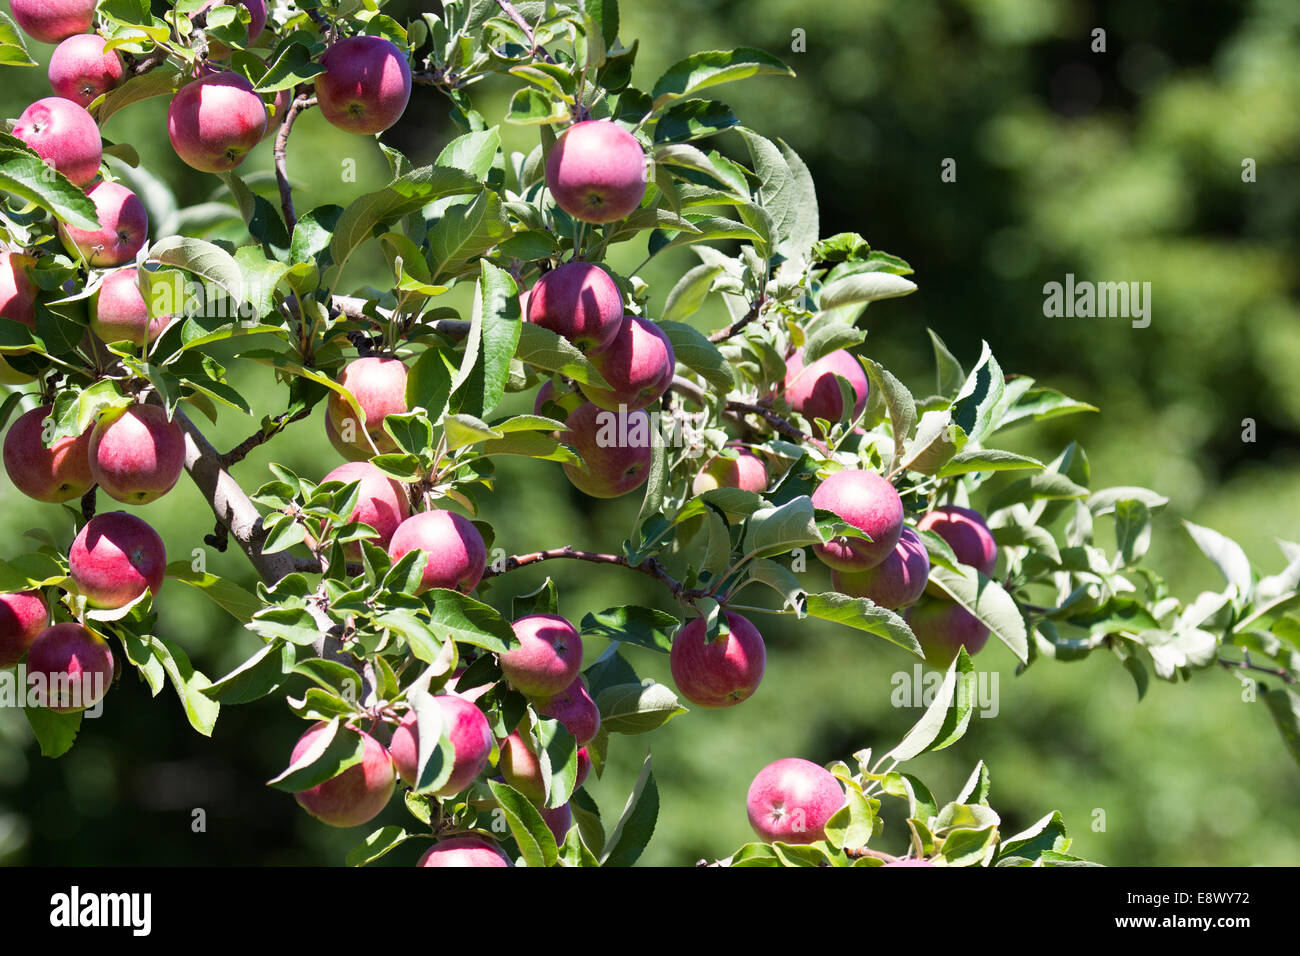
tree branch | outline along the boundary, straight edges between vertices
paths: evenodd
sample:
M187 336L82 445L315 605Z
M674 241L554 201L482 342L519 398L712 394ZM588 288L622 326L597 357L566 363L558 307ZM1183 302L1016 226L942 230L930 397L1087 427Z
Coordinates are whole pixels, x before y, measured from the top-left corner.
M374 321L373 317L365 313L365 308L371 301L359 297L336 295L331 298L331 309L337 314L356 321ZM469 334L471 322L463 320L437 320L428 324L436 331L454 339L464 338ZM392 317L388 310L375 308L377 315L386 320Z
M253 450L277 435L289 424L307 418L311 411L311 407L305 407L291 413L287 411L271 418L269 422L269 428L265 426L220 457L222 467L227 469L243 460Z
M292 101L280 123L273 149L274 164L280 193L282 210L288 231L292 233L297 222L292 195L292 191L287 172L287 150L288 140L297 116L303 111L317 104L316 98L307 94L299 94Z
M695 598L705 596L707 592L696 589L685 589L683 584L670 575L654 557L639 564L633 564L621 555L583 551L569 546L507 557L500 571L490 566L485 573L485 578L498 576L517 569L549 560L570 559L602 564L617 565L655 578L665 585L674 597L690 601Z
M498 6L525 34L530 46L530 54L536 56L540 53L541 57L545 62L554 63L554 59L544 50L539 51L534 31L527 21L509 0L497 0Z
M129 76L134 77L142 75L164 64L167 60L168 50L158 46L154 51L144 58L134 61L129 69Z
M774 431L794 441L810 443L824 454L830 455L828 447L824 442L801 431L786 419L769 408L761 405L737 401L728 401L726 405L727 410L747 414L753 414L762 417Z
M1251 663L1247 661L1242 661L1219 657L1216 662L1225 669L1238 669L1254 671L1276 677L1285 683L1294 685L1300 683L1300 679L1283 668L1271 668Z
M721 343L741 331L760 314L767 301L766 293L762 293L752 304L748 312L743 316L727 327L714 333L708 337L710 342L714 344Z

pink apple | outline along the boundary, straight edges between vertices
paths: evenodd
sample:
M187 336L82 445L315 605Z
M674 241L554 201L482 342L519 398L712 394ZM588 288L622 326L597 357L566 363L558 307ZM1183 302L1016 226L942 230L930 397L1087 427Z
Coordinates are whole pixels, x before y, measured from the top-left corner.
M82 527L69 552L69 574L79 593L85 596L91 608L114 609L129 605L148 589L156 599L165 577L166 555L164 544L154 529L143 520L125 512L112 512L97 515Z
M35 590L14 593L0 594L0 670L12 667L20 661L36 639L45 629L49 622L49 610L40 592Z
M989 629L963 607L950 600L926 595L906 612L905 618L922 648L927 663L936 668L943 669L949 666L963 646L972 657L986 645L990 634Z
M168 134L174 149L183 161L197 170L214 173L228 171L238 166L248 152L263 139L267 126L266 106L249 81L241 75L227 71L207 75L184 86L173 96L168 113Z
M29 271L37 262L33 257L9 251L0 251L0 317L34 328L35 322L34 306L39 291Z
M935 865L928 860L916 858L906 858L897 860L884 864L884 867L931 867Z
M568 802L556 808L542 808L538 811L553 835L557 844L562 846L573 823L572 810Z
M902 531L896 546L880 564L861 572L832 571L832 583L835 590L852 597L869 599L881 607L897 610L915 602L925 590L930 566L926 548L917 533L905 527Z
M157 500L174 487L183 471L185 459L185 435L175 421L168 420L166 411L159 406L134 404L117 416L102 418L92 433L89 445L89 461L91 473L97 484L111 497L126 504L141 505Z
M90 471L89 456L90 430L80 436L60 438L47 448L44 441L44 423L51 411L51 406L44 405L25 413L14 422L4 440L3 457L6 471L17 489L35 500L50 503L59 503L82 497L95 482Z
M578 122L565 131L554 144L547 159L545 170L546 184L560 208L575 218L589 223L606 223L625 218L638 207L646 191L648 179L646 155L641 145L631 133L609 120Z
M675 367L674 349L666 333L654 323L640 317L625 316L618 332L608 345L592 356L592 363L611 387L607 389L584 384L579 386L589 401L602 408L613 410L646 408L659 400L671 384Z
M945 541L953 551L959 563L970 565L987 576L992 576L997 562L997 544L982 515L972 509L950 505L937 508L923 516L918 523L918 530L931 530Z
M402 414L408 411L406 400L407 368L400 360L390 357L368 356L351 361L344 369L338 383L352 393L364 417L364 422L358 422L350 405L339 393L331 391L327 404L326 420L327 434L337 450L347 458L354 460L369 459L373 454L365 436L369 435L380 454L397 452L396 444L383 428L384 418L390 414Z
M575 788L580 787L584 784L592 768L592 762L586 746L579 748L577 755L577 775L575 784Z
M579 261L571 261L545 274L535 285L529 295L527 321L548 329L565 338L585 353L592 354L609 345L622 328L624 316L622 296L612 277L599 266Z
M396 786L393 762L387 750L370 735L360 731L350 731L340 728L337 733L359 733L363 740L363 756L361 761L315 787L297 793L294 798L311 816L328 825L336 827L354 827L369 822L385 808ZM322 732L326 724L316 724L299 739L292 752L290 764L303 756Z
M105 38L93 33L73 35L62 41L52 54L48 71L49 82L56 95L69 100L84 108L89 106L96 98L121 84L125 75L122 60L116 49L105 51Z
M388 549L390 557L395 563L411 551L425 551L426 562L417 594L433 588L455 589L467 593L477 586L486 568L486 548L480 533L469 519L450 511L432 510L416 514L402 522L394 533Z
M359 495L357 503L347 520L366 524L375 529L378 534L371 541L386 551L399 525L411 514L409 498L403 486L369 462L348 462L334 469L325 476L322 483L333 481L348 483L359 481ZM360 542L349 542L343 551L349 559L360 560L361 552Z
M844 379L851 385L855 400L852 417L856 418L864 410L869 390L869 384L862 366L852 354L844 350L832 351L805 368L803 361L803 349L798 349L787 361L787 370L784 385L784 394L790 405L811 423L819 418L834 423L840 421L844 411L843 398L836 375Z
M26 666L29 683L38 674L36 699L39 704L59 713L74 713L91 707L106 695L114 676L114 659L108 644L80 624L69 622L54 625L41 633L32 644L28 652Z
M315 78L315 90L322 114L332 125L349 132L366 135L382 132L396 123L405 111L412 90L412 76L405 54L389 40L376 36L354 36L335 43L321 58L320 64L326 71Z
M531 743L516 730L501 742L498 763L498 768L505 782L534 804L540 806L546 799L545 787L540 760L535 753Z
M456 695L444 694L432 698L438 708L454 753L452 772L445 784L435 792L435 796L448 797L460 793L472 783L486 765L493 747L494 740L487 720L482 711L470 701ZM392 735L389 750L399 776L410 786L415 786L418 770L419 738L416 714L413 709L403 719Z
M565 690L541 703L538 708L543 716L558 720L574 737L579 746L584 746L597 736L601 722L599 710L591 697L580 674Z
M170 317L161 315L150 321L147 306L138 286L138 270L132 266L112 272L104 278L96 295L90 328L105 343L125 341L142 348L155 340L168 325Z
M486 839L475 836L467 836L442 839L432 845L421 857L417 865L421 867L509 867L513 865L496 844Z
M583 647L581 638L571 623L562 617L550 614L537 614L518 618L512 626L520 645L499 656L502 672L516 690L530 697L548 698L565 692L576 679L582 663Z
M754 778L747 795L747 810L750 824L763 842L780 842L788 844L810 844L826 838L825 827L829 820L844 804L844 793L838 780L824 768L802 758L785 758L767 765Z
M707 643L707 627L704 617L697 617L680 630L673 640L670 656L670 669L679 693L696 706L712 709L732 706L748 699L757 689L764 675L766 658L765 645L759 632L750 621L738 614L727 611L724 616L730 633L719 633L711 643Z
M714 456L695 477L692 488L695 495L719 488L734 488L759 493L766 492L769 479L766 465L761 457L742 447L735 445L728 445L735 457Z
M13 129L13 134L33 149L42 160L51 165L76 185L84 186L97 176L102 160L102 141L97 123L84 108L71 100L56 96L43 98L33 103L22 113Z
M612 498L624 495L640 487L648 479L653 452L650 418L643 409L626 413L603 410L588 402L580 406L567 416L560 441L574 448L583 461L581 466L565 462L562 467L570 482L581 491L594 498Z
M870 539L842 536L835 538L823 545L814 545L814 551L823 563L835 570L860 571L873 567L885 560L897 544L903 528L904 509L900 497L890 482L875 472L856 469L847 469L831 475L818 486L810 499L816 508L832 512L848 524L864 532Z
M11 0L10 7L15 22L27 35L40 42L53 44L73 35L90 32L93 28L97 0Z
M93 267L100 268L122 265L134 259L148 237L149 221L144 205L135 193L118 183L103 181L96 183L87 190L87 196L94 202L99 229L85 230L63 223L59 224L60 235L68 252L79 254Z

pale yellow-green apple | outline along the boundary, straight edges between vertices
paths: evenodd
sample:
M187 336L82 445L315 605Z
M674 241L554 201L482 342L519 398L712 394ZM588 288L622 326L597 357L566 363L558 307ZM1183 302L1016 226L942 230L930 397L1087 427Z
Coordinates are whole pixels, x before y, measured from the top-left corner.
M516 730L501 741L497 766L505 782L534 804L540 806L546 799L545 786L541 763L530 742Z
M102 139L96 122L80 104L59 96L41 98L28 106L18 119L12 134L22 140L44 161L76 185L84 186L97 176L102 160Z
M609 344L622 328L624 313L622 297L614 280L603 268L587 262L571 261L543 275L529 292L527 321L555 332L587 354L595 353Z
M695 495L725 487L760 493L766 491L769 479L766 465L762 458L746 448L731 443L727 455L714 455L694 478L692 489Z
M89 446L89 463L92 476L103 491L116 500L127 504L140 505L157 500L174 487L183 471L185 456L184 433L176 422L168 419L166 411L161 406L133 404L119 414L102 417L91 434Z
M553 808L540 808L539 813L553 835L557 845L562 845L573 824L573 819L570 804L566 802L559 807Z
M363 742L363 755L361 761L316 786L295 794L295 799L311 816L328 825L341 828L358 826L370 821L385 808L396 787L396 780L393 762L387 750L366 732L338 728L337 734L359 733ZM292 751L290 765L299 760L317 741L327 725L317 723L301 737Z
M825 825L845 802L844 793L838 780L824 768L803 758L784 758L767 765L753 779L747 795L747 810L750 824L762 841L792 844L809 844L825 839Z
M347 522L359 522L373 527L378 534L370 540L379 547L387 550L398 527L410 516L409 498L403 486L369 462L348 462L330 471L322 480L322 484L333 481L345 483L359 482L357 503L347 518ZM351 560L361 560L360 542L354 541L344 545L344 555Z
M38 289L29 272L37 260L30 256L6 250L0 252L0 317L35 328L35 305ZM18 371L0 356L0 384L9 385L26 384L35 380L36 376Z
M48 70L48 77L55 95L69 100L84 108L89 106L96 98L120 85L124 77L123 61L116 50L105 50L106 39L93 32L71 36L62 41L52 54Z
M408 411L406 400L407 368L400 360L390 357L368 356L353 360L345 366L338 383L352 393L364 417L364 422L358 421L352 407L339 393L332 391L327 401L326 420L327 435L334 446L344 457L353 460L369 459L374 453L366 439L367 433L380 453L393 453L399 449L383 427L384 418L390 414L402 414Z
M522 694L535 698L548 698L564 693L577 678L583 655L583 643L577 631L567 619L553 614L535 614L519 618L511 625L520 645L499 655L501 670L513 687Z
M15 22L31 38L43 43L54 44L70 36L91 31L93 27L97 0L11 0L10 7Z
M412 75L406 56L394 43L380 36L354 36L339 41L329 48L319 61L325 72L315 77L315 91L320 109L327 121L345 131L370 136L388 129L400 119L406 109L412 89Z
M633 410L645 408L657 402L671 385L675 367L674 350L667 334L655 323L637 316L625 316L618 332L606 346L591 356L592 363L611 388L602 388L582 383L579 387L587 399L601 408L612 410Z
M26 664L29 686L35 688L34 696L38 704L59 713L74 713L93 706L108 693L114 674L114 661L108 643L80 624L68 622L53 625L39 635L28 650Z
M436 842L422 855L417 864L420 867L509 867L513 865L496 844L484 838L476 836L465 836L442 839Z
M415 514L401 523L394 533L388 549L389 556L395 563L410 552L419 550L425 552L426 560L417 594L433 588L446 588L468 593L478 585L486 568L486 547L479 531L470 520L457 513L441 510L432 510Z
M82 497L94 483L89 462L90 429L80 435L60 438L47 448L44 440L45 422L51 412L51 406L44 405L22 414L10 427L4 439L3 458L7 474L17 489L33 499L48 503L60 503Z
M989 629L963 607L949 599L936 597L926 594L906 612L905 617L924 653L927 664L939 669L946 669L963 646L972 657L985 646L990 635Z
M599 730L601 721L599 711L580 674L566 689L538 704L538 712L544 716L558 720L574 737L579 746L583 746L595 738Z
M147 306L138 285L138 271L134 266L113 271L104 278L95 297L90 328L100 339L107 343L126 341L137 347L143 347L155 340L167 326L171 317L162 315L150 320Z
M560 208L576 219L591 223L608 223L624 218L638 207L646 191L648 179L647 161L644 149L631 133L611 120L590 120L574 124L562 133L551 149L545 167L546 185Z
M901 499L891 483L876 472L858 469L846 469L831 475L819 484L811 498L814 507L832 512L846 523L862 531L869 539L860 537L836 536L826 543L814 546L814 552L823 563L835 570L846 571L862 571L880 564L895 549L904 526L904 511Z
M482 711L470 701L453 694L441 694L431 698L437 708L453 750L453 768L445 784L434 792L436 796L447 797L457 794L468 788L487 764L494 742L490 726ZM414 786L417 780L419 749L419 736L416 713L411 709L394 731L388 748L399 776L410 786Z
M832 571L832 585L836 591L857 598L866 598L887 609L897 610L915 602L925 590L930 566L926 548L916 532L904 526L897 544L881 563L864 571L854 572Z
M95 206L98 229L84 230L65 223L59 225L60 236L69 252L81 255L90 266L103 268L122 265L134 259L147 240L149 227L148 215L142 202L134 192L117 182L100 181L91 186L86 193Z
M40 592L34 590L0 594L0 669L6 669L17 664L49 623L49 610Z
M862 366L852 354L844 350L833 351L805 367L803 360L803 349L799 349L787 360L783 394L790 405L811 423L820 418L835 424L844 414L844 405L837 375L848 382L855 397L852 418L856 418L864 410L869 390L869 384Z
M168 113L168 135L177 155L188 165L198 170L212 173L228 171L240 165L248 152L263 139L267 126L266 106L248 79L230 70L204 76L181 87L172 98Z
M969 565L986 575L991 576L997 563L997 544L982 515L971 509L953 505L939 507L923 516L918 522L918 530L928 530L935 533L947 543L960 563Z
M624 495L640 487L648 479L653 452L652 421L644 410L623 413L601 409L587 401L567 416L560 441L574 448L583 461L581 466L567 462L561 465L570 482L581 491L594 498L612 498Z
M670 655L670 668L674 683L681 695L696 706L712 709L729 707L747 700L758 688L764 675L766 659L765 644L759 631L749 620L739 614L727 611L725 617L728 634L718 633L711 643L707 638L707 624L704 617L697 617L680 630L673 639Z
M69 553L69 573L78 593L84 595L92 608L115 609L129 605L147 590L156 598L163 584L166 566L166 551L162 540L154 529L142 519L125 512L110 512L97 515L85 524L74 540Z

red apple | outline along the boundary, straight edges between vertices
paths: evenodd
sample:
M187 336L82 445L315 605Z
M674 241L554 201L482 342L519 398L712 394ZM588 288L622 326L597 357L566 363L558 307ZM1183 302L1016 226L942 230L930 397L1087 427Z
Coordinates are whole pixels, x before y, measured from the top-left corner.
M884 867L931 867L935 865L928 860L915 858L899 859L885 864Z
M89 106L97 97L121 84L125 75L122 60L116 49L105 51L105 38L93 33L73 35L62 41L52 54L47 75L55 95L69 100L84 108Z
M452 773L444 785L435 792L435 796L448 797L460 793L472 783L486 765L494 742L489 724L482 711L470 701L452 694L442 694L433 698L445 725L454 753ZM392 735L389 750L399 776L410 786L415 786L418 770L419 738L416 714L413 709L403 719Z
M4 439L3 458L6 471L17 490L36 500L49 503L59 503L82 497L94 483L89 462L90 430L79 436L61 438L47 448L43 439L44 423L51 411L51 406L44 405L25 413L14 422Z
M34 310L38 289L29 272L36 262L33 257L9 251L0 251L0 318L22 323L30 328L35 329L35 314ZM19 372L0 356L0 384L13 385L26 384L35 380L35 376Z
M937 508L923 516L918 523L918 530L931 530L945 541L953 551L959 563L970 565L987 576L993 575L997 560L997 544L982 515L972 509L950 505Z
M184 433L176 422L168 420L166 411L159 406L134 404L116 417L101 419L92 432L89 445L90 471L96 482L110 497L127 504L141 505L157 500L173 488L183 470L185 459Z
M69 252L81 255L91 267L101 268L121 265L134 259L148 237L149 221L144 205L135 193L118 183L103 181L96 183L86 191L96 208L96 218L100 226L98 230L83 230L65 223L59 224L60 236Z
M106 695L114 676L114 658L107 643L81 625L69 622L54 625L41 633L32 644L27 654L26 667L29 684L36 689L35 698L40 705L59 713L74 713L91 707Z
M624 316L622 296L612 277L600 267L586 262L571 261L545 274L529 292L527 321L548 329L565 338L585 353L594 353L607 346L622 328Z
M56 96L43 98L33 103L22 113L13 129L13 134L33 149L42 160L51 165L76 185L84 186L97 176L102 160L102 141L97 123L84 108L71 100Z
M456 589L467 593L477 586L486 568L486 547L478 530L469 519L449 511L433 510L416 514L402 522L394 533L388 549L390 558L395 562L411 551L424 550L426 562L417 594L432 588Z
M774 762L763 768L754 779L747 794L747 810L750 824L763 842L780 842L788 844L809 844L825 839L825 825L844 804L844 793L838 780L826 769L802 758L785 758Z
M369 822L385 808L396 786L393 762L387 750L368 733L338 729L338 733L358 732L364 741L362 761L314 787L297 793L294 798L311 816L328 825L336 827L354 827ZM305 733L296 744L291 755L291 764L303 756L323 730L325 724L317 724Z
M156 599L164 580L166 564L165 546L153 528L143 520L125 512L111 512L97 515L85 524L75 539L69 553L69 574L79 593L85 596L91 608L114 609L128 605L148 589Z
M648 179L646 155L641 145L631 133L609 120L578 122L565 131L554 144L547 159L545 170L546 185L559 207L574 218L591 223L606 223L625 218L638 207L646 191Z
M963 607L948 599L925 595L906 612L905 619L921 646L927 663L938 669L946 669L956 657L960 648L964 647L972 657L985 646L990 635L988 628Z
M367 433L380 453L397 452L396 444L383 428L384 418L390 414L402 414L408 411L406 400L407 368L400 360L389 357L368 356L351 361L343 370L339 383L353 395L364 417L364 423L356 421L352 408L340 394L332 391L327 402L326 425L330 441L344 457L354 460L368 460L373 454L363 432Z
M596 737L601 723L599 710L591 697L580 674L565 690L539 704L538 709L543 716L558 720L574 737L579 746L583 746Z
M618 332L608 345L592 356L592 363L611 387L607 389L585 384L579 386L588 400L602 408L612 410L634 410L648 407L660 399L672 382L675 366L674 350L666 333L654 323L640 317L625 316Z
M836 591L853 597L869 599L878 605L895 611L915 602L925 590L930 566L926 548L917 533L905 527L902 531L897 545L880 564L861 572L832 571L832 584Z
M757 689L764 675L766 658L765 645L759 632L750 621L738 614L726 611L725 618L729 633L716 635L712 643L707 643L707 627L704 617L697 617L680 630L673 641L670 656L670 668L674 682L680 693L696 706L712 709L733 706L749 698Z
M626 413L603 410L588 402L568 414L560 440L574 448L583 461L582 466L564 462L562 467L570 482L581 491L594 498L612 498L624 495L640 487L648 479L653 452L650 418L643 409Z
M530 697L548 698L565 692L576 679L582 663L583 647L581 638L571 623L564 618L554 614L533 614L514 621L512 626L520 645L498 656L502 672L516 690Z
M556 808L541 808L539 812L547 826L553 834L557 845L563 845L566 837L573 824L573 819L570 804L566 803Z
M155 340L169 323L169 317L162 315L150 321L147 306L138 286L138 270L132 266L112 272L104 278L96 295L90 328L99 338L108 343L126 341L137 347L143 347Z
M823 563L835 570L846 571L861 571L875 566L885 560L898 543L903 527L904 510L900 497L890 482L875 472L856 469L847 469L831 475L818 486L811 499L816 508L831 511L848 524L864 532L871 540L839 536L823 545L814 545L814 551Z
M803 350L799 349L786 361L787 370L784 385L784 394L790 405L812 423L819 418L834 423L840 420L844 413L843 398L836 376L843 378L849 383L855 396L855 401L852 418L856 418L864 410L869 390L869 384L862 366L852 354L844 350L832 351L805 368L803 362Z
M173 147L180 158L193 168L207 173L229 171L242 163L246 153L263 139L267 125L266 106L249 81L241 75L227 71L207 75L184 86L173 96L168 113L168 132Z
M769 479L766 465L762 458L747 449L734 444L728 446L734 452L734 457L714 456L696 476L693 482L693 494L700 495L707 491L725 487L760 493L766 492Z
M348 483L359 481L359 495L357 503L347 520L366 524L375 529L378 535L370 540L386 551L398 527L410 514L409 498L403 486L369 462L348 462L334 469L325 476L322 483L333 481ZM349 542L344 549L345 556L353 560L361 560L360 542Z
M16 665L49 623L49 610L40 592L35 590L14 593L0 594L0 670Z
M577 775L575 784L575 788L580 787L584 784L592 768L591 759L587 747L584 746L579 748L577 755Z
M93 28L97 0L11 0L10 7L15 22L27 35L40 42L54 44L75 34L90 32Z
M405 54L389 40L376 36L353 36L335 43L321 58L320 64L326 71L315 78L315 90L322 114L333 125L348 132L369 135L384 131L396 123L404 113L411 94L412 76Z
M525 737L516 731L501 742L498 763L498 768L505 782L534 804L539 806L545 802L546 795L540 760Z
M443 839L433 844L421 857L417 865L421 867L508 867L513 865L496 844L486 839L475 836L467 836Z

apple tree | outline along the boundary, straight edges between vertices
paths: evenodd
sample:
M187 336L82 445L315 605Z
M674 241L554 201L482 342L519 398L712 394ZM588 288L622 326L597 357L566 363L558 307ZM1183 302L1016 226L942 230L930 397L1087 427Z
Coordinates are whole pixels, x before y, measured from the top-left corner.
M933 334L894 329L934 355L935 381L908 385L861 351L871 320L916 289L908 263L854 233L821 236L814 180L793 149L752 129L716 96L724 83L793 71L756 48L697 52L654 79L635 73L638 44L620 37L616 0L569 3L453 0L407 24L355 0L180 0L157 17L146 0L12 0L12 18L0 15L0 61L31 66L24 38L54 45L50 96L28 105L0 141L0 332L5 470L20 493L65 511L68 531L0 564L0 666L21 675L26 715L47 757L73 746L85 709L111 703L113 680L144 680L155 695L171 689L196 732L210 735L221 709L279 693L305 726L270 783L327 826L365 827L402 791L410 822L359 833L349 863L367 864L407 841L423 841L422 865L631 865L654 833L659 798L649 757L624 808L598 807L582 786L610 755L675 718L708 723L710 710L751 704L768 666L762 615L855 629L942 673L936 697L909 733L825 767L782 753L755 777L746 809L758 839L712 865L1046 865L1078 863L1058 813L1015 835L1002 834L982 762L959 793L940 801L903 763L959 740L971 721L978 653L993 638L1028 668L1107 653L1144 694L1151 678L1180 682L1213 667L1256 685L1292 754L1300 759L1299 545L1284 544L1284 568L1263 576L1234 541L1189 523L1186 533L1224 575L1224 589L1180 598L1144 560L1164 495L1139 487L1094 487L1085 450L1072 443L1044 462L999 447L1009 428L1097 409L999 365L989 345L965 365ZM401 119L412 96L442 97L461 133L421 168L387 145L391 182L345 205L298 209L288 167L295 119L312 108L349 135L376 137ZM636 495L641 505L627 533L523 554L480 516L501 455L557 470L593 501ZM159 224L124 180L137 152L100 134L110 116L150 97L169 97L167 136L180 159L224 187L240 242L188 236L183 213ZM548 561L577 561L645 574L663 588L658 607L569 608L551 580L530 595L494 602L493 579ZM255 592L171 554L166 536L131 511L169 492L185 474L212 508L214 548L238 547L259 576ZM231 674L206 676L153 608L175 587L196 588L263 642ZM284 407L225 452L205 438L203 423L252 412L210 350L219 342L261 373ZM322 430L339 461L312 474L250 471L244 457L293 428ZM898 859L872 847L885 797L905 803L910 851ZM652 287L637 274L647 261L681 246L699 260L670 287ZM266 195L239 175L245 155L269 140L278 181ZM357 288L348 265L373 248L388 265L385 288ZM505 116L484 116L474 86L490 76L512 88ZM673 686L638 677L638 658L668 654ZM528 154L502 149L502 122L537 134ZM730 322L710 331L691 324L706 301L722 302ZM609 265L610 250L631 242L643 261L628 273ZM501 415L505 396L527 392L532 413ZM468 310L447 305L456 289L470 289Z

